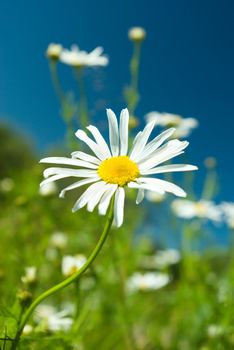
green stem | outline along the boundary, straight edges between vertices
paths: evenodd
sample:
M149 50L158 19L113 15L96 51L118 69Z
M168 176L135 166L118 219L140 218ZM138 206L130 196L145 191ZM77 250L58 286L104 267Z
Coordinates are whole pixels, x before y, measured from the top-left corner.
M51 77L55 92L57 96L60 101L61 105L63 104L64 97L64 93L62 88L58 77L57 66L57 62L51 61L49 61L49 65Z
M100 238L97 244L89 257L84 265L75 273L63 281L52 287L37 297L33 303L29 307L23 316L13 343L12 344L11 350L15 350L20 340L21 335L26 324L28 320L32 313L39 304L45 299L50 296L69 285L79 278L89 267L95 259L99 253L108 235L113 221L114 214L113 203L113 199L112 201L107 219L107 220Z
M78 121L83 128L85 128L88 124L89 123L88 112L87 98L84 81L83 76L84 68L82 67L79 67L75 68L75 74L78 84L80 100L80 105L79 112Z
M131 84L130 82L130 95L127 102L128 106L127 106L131 115L133 116L139 100L138 82L139 78L140 55L141 53L141 42L135 42L134 45L133 53L132 58L130 62Z

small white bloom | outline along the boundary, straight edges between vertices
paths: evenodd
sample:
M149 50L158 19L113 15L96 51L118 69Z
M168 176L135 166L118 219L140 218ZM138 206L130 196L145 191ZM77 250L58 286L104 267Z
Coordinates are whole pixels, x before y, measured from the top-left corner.
M144 40L146 36L146 32L144 28L140 27L133 27L132 29L131 27L128 33L128 36L130 40L140 42L138 41L142 41Z
M214 338L218 337L223 334L223 327L220 326L215 324L210 324L212 325L209 325L207 329L207 333L210 338Z
M85 256L81 254L74 256L64 256L62 260L62 272L64 276L68 276L71 275L76 272L85 264L87 260Z
M202 200L198 201L184 200L174 200L171 205L171 207L176 216L186 219L199 218L205 218L211 220L215 222L220 222L222 218L222 213L219 207L220 206L215 205L212 201Z
M41 196L46 196L44 197L50 196L56 193L57 191L57 187L55 183L53 182L51 182L42 187L40 187L39 192Z
M29 266L31 267L26 267L25 270L25 275L21 277L22 282L26 284L30 284L35 282L37 279L37 268L34 266Z
M10 178L5 178L1 180L0 183L0 191L5 192L9 192L13 189L14 185L14 181Z
M170 282L170 278L168 274L159 272L155 272L143 273L136 272L128 279L127 284L127 290L131 292L141 290L146 291L151 290L155 290L160 289L165 286Z
M184 138L188 136L189 136L193 129L197 127L198 125L198 121L194 118L185 118L179 115L169 113L151 112L146 115L146 118L147 122L154 121L158 125L162 127L175 127L175 132L173 136L177 138Z
M49 57L49 58L54 60L58 60L61 54L63 49L62 45L53 43L50 43L48 47L46 53L47 57Z
M58 312L53 306L44 304L40 304L36 309L35 316L35 321L42 326L43 329L49 331L53 332L64 331L68 331L72 325L74 320L70 317L68 317L70 313L70 310L63 309L63 310Z
M164 200L166 196L165 193L159 193L150 191L146 191L146 199L149 201L156 203L160 203Z
M107 56L102 55L103 51L103 47L98 47L89 53L85 51L80 50L77 45L73 45L70 50L64 49L61 54L60 59L63 63L76 67L84 67L105 66L108 64L108 60Z
M226 221L228 226L232 229L234 229L234 202L223 202L220 206L221 209L224 215L225 221Z
M32 333L33 332L33 328L32 325L28 324L27 323L24 327L23 332L24 335L28 335Z
M97 128L91 125L87 127L88 131L92 134L93 138L91 138L82 130L78 130L76 133L77 138L84 142L93 151L93 155L80 151L72 152L71 158L59 157L51 157L42 159L41 163L48 163L66 165L72 166L77 168L50 167L44 171L45 180L40 184L43 186L51 182L68 177L83 178L62 190L59 197L64 197L66 191L74 189L86 185L90 185L78 199L73 208L74 212L86 206L88 211L92 212L98 204L99 214L105 215L109 206L112 197L114 196L114 224L118 227L122 226L124 214L125 191L127 187L139 190L135 203L139 204L143 199L145 190L156 192L162 194L169 192L180 197L185 197L186 193L182 188L170 182L158 178L152 177L155 175L169 172L188 171L197 170L196 166L184 164L178 164L160 165L163 163L183 153L188 144L186 141L170 140L162 146L163 142L171 136L175 130L172 128L165 131L148 142L150 136L154 127L154 122L148 123L143 130L137 134L133 142L133 146L128 151L128 130L129 114L127 108L121 111L119 126L116 116L112 110L107 109L107 114L109 125L109 130L110 148L107 144L102 135Z
M149 256L145 256L142 260L141 265L142 267L151 269L154 268L159 269L163 269L171 265L177 264L180 260L181 259L181 255L179 251L175 249L168 249L166 250L158 250L155 255Z
M55 248L58 249L62 249L66 247L68 240L67 236L62 232L54 232L51 237L50 241L50 245Z

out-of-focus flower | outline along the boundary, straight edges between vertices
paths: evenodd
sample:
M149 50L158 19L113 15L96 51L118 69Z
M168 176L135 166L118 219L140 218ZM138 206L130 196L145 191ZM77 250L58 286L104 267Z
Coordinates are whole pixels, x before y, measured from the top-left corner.
M47 57L55 61L57 61L59 59L63 49L62 45L60 44L51 43L48 47L46 53Z
M205 164L206 168L211 169L215 168L217 163L217 162L215 157L207 157L204 161L204 166Z
M144 40L146 36L146 32L144 28L140 27L133 27L129 29L128 34L129 39L133 41L140 42Z
M147 122L154 121L158 125L165 128L170 127L175 127L175 132L173 136L177 138L184 138L190 135L193 129L197 127L198 125L198 121L194 118L185 118L179 115L169 113L151 112L145 116Z
M25 270L25 275L21 277L22 282L26 284L32 284L36 282L37 278L37 268L34 266L29 266L31 267L26 267Z
M64 256L62 260L62 272L64 276L69 276L76 272L85 264L87 260L85 256L81 254L74 256Z
M205 218L216 222L220 222L222 218L222 213L220 207L216 205L211 201L203 200L198 201L184 200L174 200L171 205L171 207L176 216L186 219L199 218Z
M55 183L53 182L51 182L42 187L40 187L39 192L41 196L47 197L52 195L56 193L57 191L57 187Z
M223 334L224 329L220 325L212 324L210 325L209 325L207 329L207 333L210 338L216 338Z
M154 268L159 269L163 269L171 265L177 264L180 260L181 259L181 255L179 251L175 249L169 249L165 250L158 250L155 255L149 256L145 256L142 260L141 266L145 268L149 268L150 269Z
M10 178L5 178L1 180L0 181L0 191L5 192L9 192L13 189L14 185L14 181Z
M164 192L164 194L155 192L147 191L146 192L146 196L147 200L155 203L161 203L165 198L166 196Z
M64 249L66 247L68 240L67 236L62 232L54 232L51 237L50 241L50 245L55 248L58 249Z
M173 164L161 166L162 163L181 154L188 145L187 141L172 140L160 147L166 139L170 137L174 132L173 128L165 131L149 142L147 142L154 127L154 122L147 124L143 131L138 133L133 142L132 147L128 153L128 128L129 114L127 109L122 110L120 117L120 125L118 126L117 118L113 111L108 108L107 113L109 124L109 130L110 148L97 128L93 126L86 127L93 136L93 140L82 130L78 130L76 133L77 138L86 143L95 155L92 155L79 151L71 153L72 158L58 157L51 157L42 159L41 163L49 163L65 165L70 165L74 167L79 167L77 169L56 167L49 168L44 171L44 176L46 179L42 181L41 186L60 179L70 177L85 178L76 182L62 190L60 197L64 196L66 191L74 189L84 185L91 184L76 202L73 208L73 213L87 205L88 211L92 212L98 204L99 214L105 215L112 197L114 196L114 223L118 228L123 224L124 211L125 191L127 187L137 189L138 193L136 203L138 204L144 199L144 190L147 190L163 194L169 192L180 197L187 196L183 189L172 183L164 180L152 177L152 175L169 172L186 171L197 170L196 166L184 164Z
M24 335L28 335L32 333L33 331L33 326L29 324L27 324L24 326L23 333Z
M159 272L155 272L143 273L136 272L130 277L129 278L127 282L127 290L131 292L140 290L143 291L156 290L161 288L167 285L170 281L170 277L168 274Z
M80 50L78 46L74 45L73 45L70 50L64 49L61 54L60 57L60 61L66 64L76 67L90 67L105 66L107 65L109 61L107 56L101 54L103 53L103 47L98 47L89 53L85 51Z
M65 332L69 330L73 323L73 319L69 316L70 312L69 308L68 310L64 309L64 310L58 312L52 305L40 304L36 309L35 315L35 319L36 323L40 324L40 328L45 331L56 332L61 331L65 331Z
M224 215L225 220L228 226L232 229L234 229L234 202L223 202L220 206L221 209Z

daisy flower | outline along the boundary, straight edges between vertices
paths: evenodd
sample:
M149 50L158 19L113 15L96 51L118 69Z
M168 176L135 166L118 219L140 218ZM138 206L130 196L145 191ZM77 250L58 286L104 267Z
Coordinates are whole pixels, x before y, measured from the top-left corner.
M146 115L146 119L148 123L149 122L153 120L159 125L163 127L168 127L172 126L176 128L175 132L174 137L183 138L188 136L191 134L192 130L198 126L198 121L194 118L183 118L182 116L174 114L168 113L151 112Z
M40 163L50 163L73 166L74 168L52 167L45 170L44 173L45 180L40 184L43 186L53 181L70 177L78 178L82 178L62 190L60 194L60 198L64 196L66 192L85 185L90 185L76 202L73 208L73 213L86 206L88 211L92 212L98 204L98 213L105 216L112 197L114 196L114 223L118 228L123 224L125 192L126 188L134 188L138 190L136 201L138 205L143 199L145 190L156 192L162 194L169 192L180 197L186 197L185 191L173 183L157 178L152 176L168 172L187 171L195 170L198 168L192 165L180 164L161 165L161 164L183 153L188 144L186 141L170 140L162 146L163 142L172 135L175 130L172 128L165 131L148 142L152 131L154 127L154 121L147 124L143 130L137 134L130 149L128 145L128 130L129 114L127 108L121 111L119 127L116 116L112 110L107 109L107 114L109 125L109 132L110 148L107 144L102 135L97 128L91 125L87 127L93 138L90 138L83 130L78 130L76 133L77 138L85 143L92 151L93 155L79 151L71 153L71 158L61 157L51 157L42 159Z
M203 200L198 201L184 200L178 200L178 199L173 201L171 206L173 211L178 217L186 219L199 218L205 218L211 220L215 222L219 222L221 221L222 213L220 208L211 201Z
M168 274L159 272L154 272L142 273L136 272L128 279L127 284L127 290L131 292L140 290L143 291L155 290L160 289L165 286L170 282L170 277Z
M102 55L103 51L103 47L98 47L89 53L85 51L80 50L78 46L74 45L72 45L71 50L64 49L61 53L60 57L60 61L64 63L75 67L94 66L106 66L108 63L108 59L106 56Z
M61 311L57 311L52 305L42 304L37 307L35 315L35 319L36 323L40 324L41 328L48 331L55 332L64 331L68 331L71 327L73 323L73 319L69 316L70 312L69 308L65 308Z
M68 255L63 257L62 262L62 272L64 276L69 276L71 275L77 271L85 264L87 260L85 256L81 254L74 256L72 256Z

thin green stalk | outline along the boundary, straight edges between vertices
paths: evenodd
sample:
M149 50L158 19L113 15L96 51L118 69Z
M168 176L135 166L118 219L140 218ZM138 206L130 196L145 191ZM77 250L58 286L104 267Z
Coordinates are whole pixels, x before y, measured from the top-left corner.
M87 100L87 96L85 88L83 73L84 73L84 68L82 67L78 67L76 68L75 69L75 75L78 83L79 93L80 100L79 109L78 121L83 128L84 128L89 124L88 107Z
M29 307L23 316L16 335L14 340L12 344L11 350L16 350L22 333L25 326L28 320L35 309L43 300L52 295L71 284L81 276L88 269L99 253L108 235L113 221L114 214L113 203L113 199L112 201L106 223L100 238L97 244L89 257L84 265L75 273L63 281L52 287L37 297L33 303Z
M57 60L56 62L52 61L49 61L49 65L51 77L55 92L57 96L60 101L61 105L63 104L64 97L65 95L62 88L58 77L57 66Z
M131 116L133 116L139 100L139 93L138 89L139 75L140 58L141 50L141 42L135 42L134 45L133 53L132 58L130 62L130 67L131 79L130 86L127 90L127 106L129 110Z

